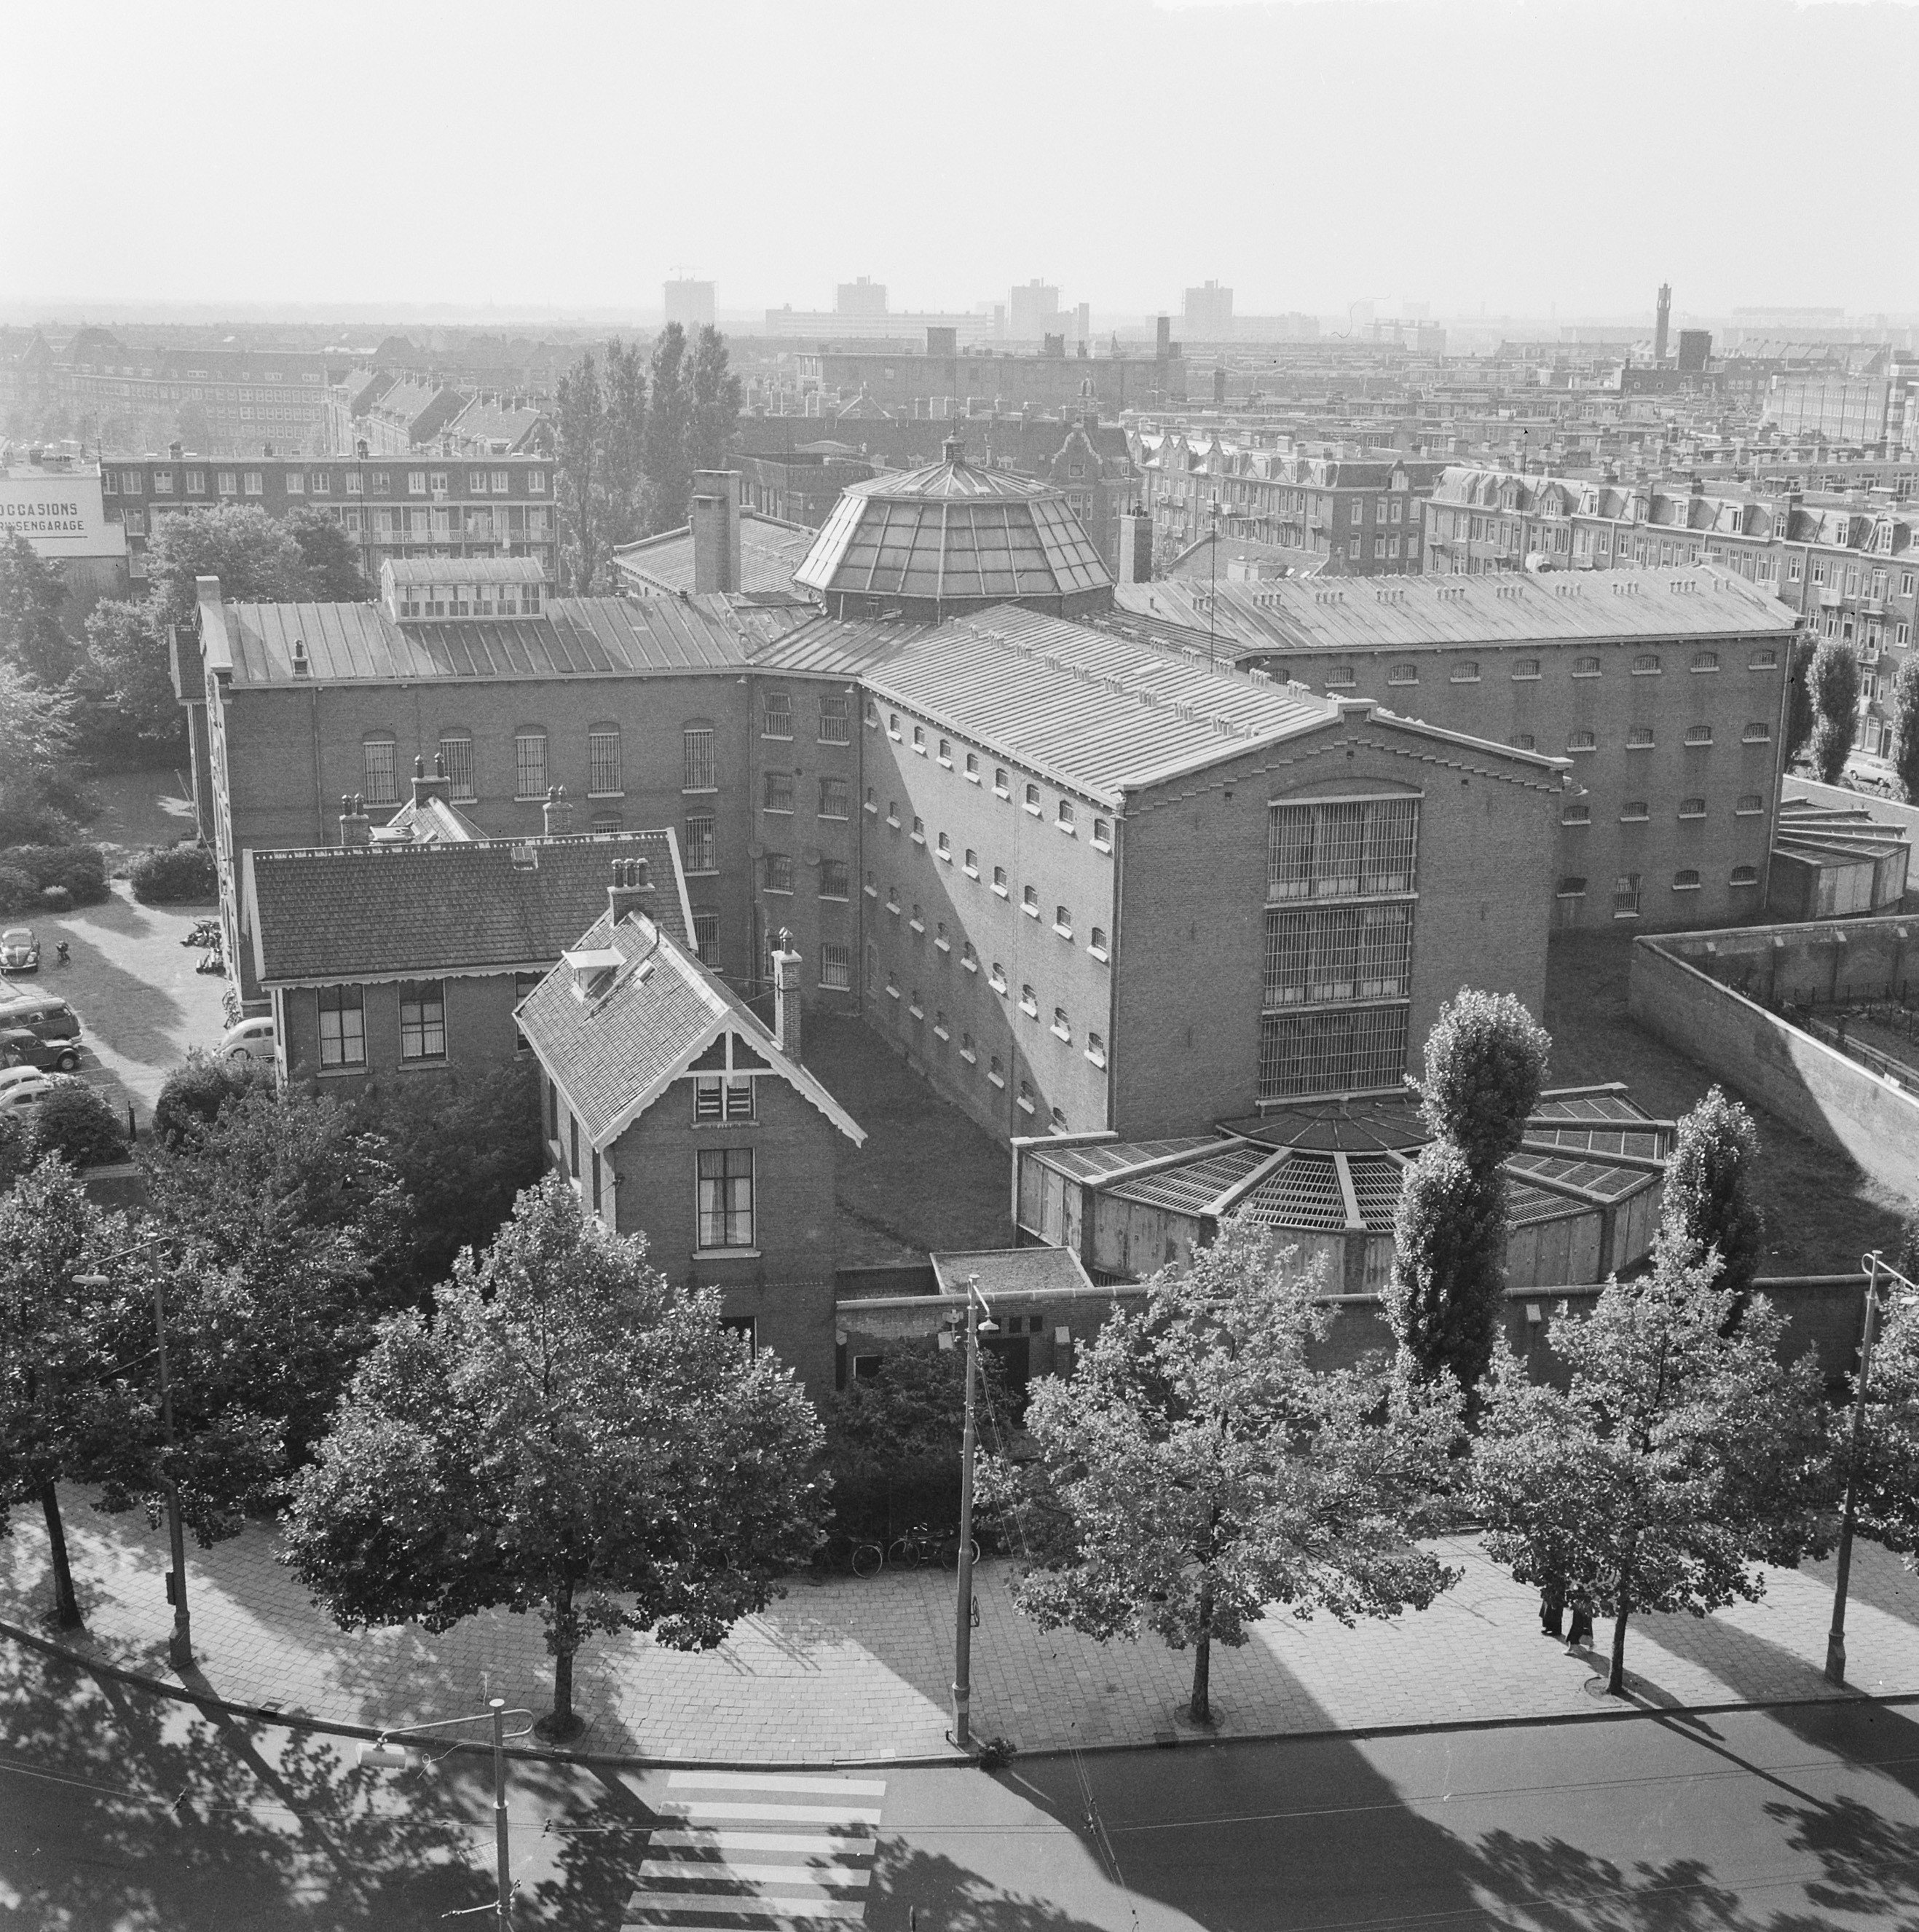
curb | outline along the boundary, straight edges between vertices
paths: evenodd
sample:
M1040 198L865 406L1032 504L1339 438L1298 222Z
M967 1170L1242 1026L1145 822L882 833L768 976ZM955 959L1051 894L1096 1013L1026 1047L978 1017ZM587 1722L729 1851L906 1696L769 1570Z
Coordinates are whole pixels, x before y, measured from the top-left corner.
M1165 1750L1396 1738L1731 1714L1748 1712L1867 1706L1888 1708L1919 1704L1919 1691L1882 1694L1843 1692L1809 1696L1657 1706L1643 1703L1591 1711L1238 1733L1213 1738L1177 1734L1143 1740L1103 1740L1077 1744L1047 1744L1016 1750L1016 1759L1030 1760ZM509 1759L613 1770L722 1769L775 1772L848 1769L967 1768L974 1759L958 1751L907 1756L820 1756L773 1760L607 1754L509 1744L503 1754ZM289 1730L373 1742L385 1735L379 1728L231 1702L99 1659L1 1619L0 1636L98 1676L220 1714ZM454 1751L490 1752L490 1744L460 1742L449 1747Z

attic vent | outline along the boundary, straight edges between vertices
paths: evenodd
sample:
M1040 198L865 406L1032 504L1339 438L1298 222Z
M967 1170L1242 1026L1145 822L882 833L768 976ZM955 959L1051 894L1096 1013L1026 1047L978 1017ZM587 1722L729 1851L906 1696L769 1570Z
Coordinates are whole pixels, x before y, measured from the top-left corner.
M530 842L515 842L511 848L511 865L515 870L526 871L538 869L538 855L537 845Z
M310 669L309 656L303 639L296 638L292 641L291 656L293 672L295 676L309 675Z

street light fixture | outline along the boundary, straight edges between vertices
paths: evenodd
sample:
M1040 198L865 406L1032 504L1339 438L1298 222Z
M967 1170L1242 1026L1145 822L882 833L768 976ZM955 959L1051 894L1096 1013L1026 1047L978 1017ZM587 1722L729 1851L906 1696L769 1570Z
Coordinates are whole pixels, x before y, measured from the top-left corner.
M1879 1310L1879 1281L1882 1275L1912 1292L1888 1295L1888 1302L1908 1306L1919 1302L1919 1288L1883 1260L1879 1250L1862 1257L1861 1268L1867 1277L1867 1290L1840 1538L1836 1562L1834 1606L1825 1672L1827 1680L1838 1686L1845 1682L1846 1655L1844 1629L1856 1511L1856 1467L1864 1433L1867 1388L1874 1339L1875 1318Z
M382 1730L374 1742L360 1746L357 1761L369 1768L390 1770L412 1768L416 1762L414 1754L392 1746L388 1740L477 1723L491 1722L496 1855L496 1898L494 1907L499 1932L511 1932L510 1906L511 1894L509 1830L505 1788L505 1742L529 1735L533 1726L533 1714L529 1709L508 1710L502 1699L490 1699L486 1712ZM519 1729L508 1732L504 1724L508 1717L526 1720Z
M151 1285L157 1340L157 1380L160 1405L162 1437L170 1465L162 1480L170 1555L165 1594L175 1615L169 1646L169 1663L176 1673L183 1673L194 1664L187 1592L184 1529L178 1485L170 1471L171 1456L176 1445L167 1354L163 1276L156 1271ZM169 1238L161 1235L103 1258L107 1264L128 1258ZM76 1286L97 1288L109 1285L109 1276L96 1272L70 1276Z
M954 1714L953 1742L963 1750L972 1748L970 1706L973 1582L973 1525L979 1335L997 1332L988 1302L979 1287L976 1274L967 1279L965 1390L961 1481L961 1516L958 1532L955 1676L952 1688Z

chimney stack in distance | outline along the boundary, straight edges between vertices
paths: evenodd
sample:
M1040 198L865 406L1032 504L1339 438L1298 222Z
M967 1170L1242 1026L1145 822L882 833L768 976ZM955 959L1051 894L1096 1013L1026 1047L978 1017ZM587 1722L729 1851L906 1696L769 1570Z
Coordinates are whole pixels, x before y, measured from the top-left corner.
M731 471L696 471L689 514L694 549L694 593L736 592L741 589L741 544L739 476Z
M776 1046L796 1064L802 1064L801 956L796 951L790 929L781 929L772 958L774 976L774 1034Z
M432 799L448 800L450 796L450 784L446 772L444 754L436 754L434 774L430 777L426 774L424 758L416 757L412 781L412 798L416 807Z
M369 845L371 842L371 821L364 811L361 796L343 795L340 802L340 842L343 847Z
M542 808L544 836L550 838L565 837L569 834L572 809L563 786L549 788Z
M649 863L644 860L614 860L609 892L609 905L612 925L616 927L633 911L649 911L654 894Z

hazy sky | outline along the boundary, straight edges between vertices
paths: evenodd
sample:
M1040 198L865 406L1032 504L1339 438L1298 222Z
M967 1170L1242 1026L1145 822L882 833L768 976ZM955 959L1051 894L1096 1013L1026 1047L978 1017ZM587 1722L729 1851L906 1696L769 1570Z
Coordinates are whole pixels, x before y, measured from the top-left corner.
M1426 302L1438 313L1642 313L1664 278L1683 313L1766 302L1919 310L1919 249L1895 195L1919 64L1919 7L1897 0L676 0L670 6L578 0L109 0L4 9L11 163L0 206L0 304L73 308L90 301L406 303L656 310L661 278L678 266L717 280L721 308L831 306L834 282L864 272L889 284L895 308L966 308L1037 275L1112 316L1178 306L1183 286L1213 276L1234 286L1240 313Z

